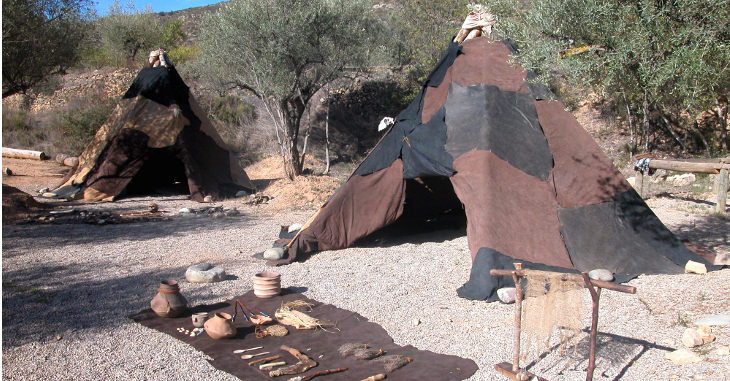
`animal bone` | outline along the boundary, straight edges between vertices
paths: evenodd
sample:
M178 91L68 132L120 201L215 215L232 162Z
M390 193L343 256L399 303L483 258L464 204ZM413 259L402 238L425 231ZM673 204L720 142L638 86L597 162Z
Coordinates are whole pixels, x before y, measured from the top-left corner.
M301 374L314 367L317 366L317 362L315 362L295 348L291 348L287 346L283 345L281 349L288 352L298 359L300 360L295 364L275 370L269 372L269 377L275 377L283 375L290 375Z

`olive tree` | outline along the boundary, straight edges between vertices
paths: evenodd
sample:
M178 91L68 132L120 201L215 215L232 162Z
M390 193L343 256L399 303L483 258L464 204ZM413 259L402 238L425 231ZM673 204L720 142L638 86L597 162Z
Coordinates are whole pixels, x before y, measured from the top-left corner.
M2 2L2 26L3 30L2 45L2 97L25 92L51 75L63 73L79 61L79 47L89 30L92 2L87 0L7 0Z
M704 111L717 109L721 149L727 149L723 112L727 107L730 82L730 10L727 0L613 0L597 1L575 0L544 0L529 2L527 11L499 15L502 29L522 47L520 58L524 66L543 74L542 79L549 81L556 79L553 74L558 73L572 86L595 90L626 110L628 120L636 119L642 127L637 133L642 139L643 150L650 150L649 135L664 130L685 150L687 137L699 138L709 155L712 147L695 126L698 115ZM496 0L501 4L511 0Z
M132 1L123 7L119 4L119 0L115 0L109 8L107 16L99 20L97 24L101 38L101 45L109 58L118 62L123 61L134 62L139 52L145 53L151 50L159 49L163 34L162 22L153 13L152 8L148 6L143 10L137 9Z
M317 91L334 80L348 75L348 71L360 67L366 62L370 32L374 26L367 3L360 0L235 0L221 6L218 12L206 16L200 28L200 54L196 61L197 70L203 77L224 88L248 90L263 101L274 123L286 175L292 179L301 173L300 156L298 147L300 123L308 103Z

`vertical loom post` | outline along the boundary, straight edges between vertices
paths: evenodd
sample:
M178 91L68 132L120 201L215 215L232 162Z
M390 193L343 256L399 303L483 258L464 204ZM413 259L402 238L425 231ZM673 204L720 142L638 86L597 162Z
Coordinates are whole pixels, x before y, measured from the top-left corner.
M597 286L594 290L593 283L586 273L581 273L592 298L592 320L590 334L589 361L586 378L586 381L592 381L595 368L596 343L597 337L598 314L599 312L599 302L601 290L601 286Z
M519 365L521 330L521 321L522 299L522 279L515 271L512 275L515 285L515 320L513 358L512 371L516 373L519 371ZM522 270L522 263L514 263L515 270L518 271Z

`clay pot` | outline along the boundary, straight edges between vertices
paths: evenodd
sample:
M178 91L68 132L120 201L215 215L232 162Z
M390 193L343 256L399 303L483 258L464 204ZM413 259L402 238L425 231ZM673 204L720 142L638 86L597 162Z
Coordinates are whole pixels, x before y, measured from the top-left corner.
M160 284L157 295L151 300L150 304L153 311L158 315L162 317L173 317L177 316L187 309L187 301L184 296L180 294L180 289L177 281L173 280L163 280Z
M281 292L281 275L270 271L264 271L253 276L253 287L255 295L260 298L271 298L277 295Z
M208 313L206 312L201 312L197 313L194 313L191 318L193 326L197 328L201 328L204 327L204 323L207 321L208 317Z
M235 327L233 326L232 317L229 313L219 312L209 319L204 324L205 331L212 339L227 339L235 336L237 332Z

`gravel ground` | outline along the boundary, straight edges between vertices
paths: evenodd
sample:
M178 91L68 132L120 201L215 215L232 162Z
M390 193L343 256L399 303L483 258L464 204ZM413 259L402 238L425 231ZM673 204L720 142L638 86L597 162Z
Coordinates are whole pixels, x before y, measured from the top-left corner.
M112 225L60 224L2 225L2 380L236 380L233 376L215 369L206 362L206 356L172 337L135 324L126 316L148 307L161 279L178 279L191 305L210 304L251 291L251 275L268 268L250 255L270 247L282 225L306 221L312 210L281 212L270 215L234 200L217 204L238 207L241 216L221 218L177 216L181 207L196 208L203 206L179 196L161 198L145 197L124 199L114 203L74 205L79 210L140 211L153 201L173 216L172 221ZM383 326L398 344L473 359L480 368L469 380L507 379L492 369L495 363L512 360L513 306L460 299L454 291L469 279L470 259L464 232L453 230L387 240L344 250L318 253L307 261L273 269L282 274L282 285L303 292L307 297L356 312ZM730 356L717 355L717 348L730 345L730 327L713 327L717 340L694 351L704 359L698 364L675 365L662 357L669 351L681 347L682 332L696 320L707 315L730 313L730 268L704 275L642 276L628 283L638 288L636 296L604 290L600 308L598 362L594 380L729 380ZM729 221L658 205L657 213L671 229L719 251L729 252ZM522 363L537 374L551 380L585 380L587 333L582 331L573 341L578 350L555 351L539 359L529 358ZM228 280L211 284L190 284L183 278L187 266L206 261L227 269ZM590 297L584 293L584 325L587 331L590 323ZM659 198L654 204L670 202Z

